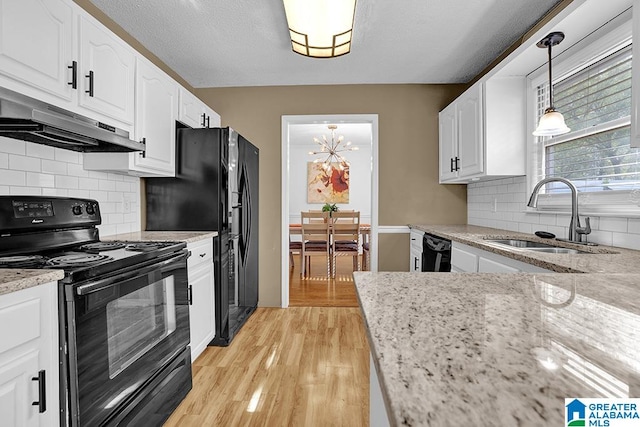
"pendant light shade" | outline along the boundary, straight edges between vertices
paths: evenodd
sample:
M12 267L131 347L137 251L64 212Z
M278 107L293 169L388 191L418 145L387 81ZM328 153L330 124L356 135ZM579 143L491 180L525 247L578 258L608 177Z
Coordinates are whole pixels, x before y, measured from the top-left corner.
M548 63L549 85L549 100L550 106L546 109L544 114L540 119L538 126L533 133L534 136L553 136L563 134L569 132L570 128L566 125L563 115L554 108L553 101L552 63L552 46L559 44L564 38L564 33L560 32L552 32L536 44L540 48L544 48L548 50Z
M293 51L305 56L317 58L330 58L339 56L349 53L351 48L354 16L355 12L356 0L283 0Z
M563 115L552 108L548 108L540 119L538 126L533 133L534 136L553 136L568 133L570 130L565 123Z

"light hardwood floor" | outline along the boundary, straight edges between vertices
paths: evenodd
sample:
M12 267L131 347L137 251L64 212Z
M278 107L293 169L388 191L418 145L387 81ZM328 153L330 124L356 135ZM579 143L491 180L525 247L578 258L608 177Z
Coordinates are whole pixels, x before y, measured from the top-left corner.
M365 330L359 308L314 307L292 307L287 309L271 308L258 308L228 347L209 347L193 364L194 385L191 391L164 426L367 426L369 421L369 351Z
M355 307L359 307L352 275L353 269L351 257L342 257L337 259L336 278L328 278L326 271L326 261L318 257L312 257L311 273L308 278L302 278L300 274L300 257L296 256L293 268L289 269L289 303L290 307L299 306Z

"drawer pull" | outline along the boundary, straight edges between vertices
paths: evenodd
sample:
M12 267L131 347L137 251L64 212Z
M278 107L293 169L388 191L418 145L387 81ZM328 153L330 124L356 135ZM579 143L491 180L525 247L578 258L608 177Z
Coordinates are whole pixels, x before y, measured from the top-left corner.
M39 400L31 403L34 406L38 406L39 413L44 413L46 410L46 370L40 370L37 377L32 377L32 381L38 381L38 390Z
M206 253L202 253L198 255L203 258L204 257L206 256Z

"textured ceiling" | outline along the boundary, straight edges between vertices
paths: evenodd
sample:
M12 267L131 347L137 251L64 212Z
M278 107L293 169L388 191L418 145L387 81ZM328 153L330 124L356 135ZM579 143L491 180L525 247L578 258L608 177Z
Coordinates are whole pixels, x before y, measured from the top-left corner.
M465 83L472 79L552 8L560 0L359 0L356 9L353 46L350 54L335 59L311 59L292 53L282 0L90 0L194 87L222 87L245 86L377 83Z

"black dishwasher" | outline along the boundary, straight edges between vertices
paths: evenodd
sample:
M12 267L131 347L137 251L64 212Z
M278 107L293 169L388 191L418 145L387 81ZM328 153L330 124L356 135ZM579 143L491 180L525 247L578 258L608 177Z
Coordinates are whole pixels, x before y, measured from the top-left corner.
M424 272L451 272L451 241L431 234L425 233L423 237L422 270Z

